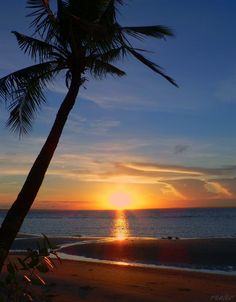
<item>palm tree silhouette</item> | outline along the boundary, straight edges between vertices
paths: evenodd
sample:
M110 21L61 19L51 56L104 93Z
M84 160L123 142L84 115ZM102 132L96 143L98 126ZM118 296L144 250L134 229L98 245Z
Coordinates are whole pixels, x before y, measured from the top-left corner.
M82 0L57 0L57 13L53 12L49 0L28 0L27 5L32 11L29 16L33 18L30 24L34 31L31 37L14 31L20 49L35 61L35 65L14 72L0 79L0 97L8 106L10 113L7 125L21 136L29 131L36 113L46 100L43 91L52 80L60 73L64 74L68 91L58 110L54 123L47 139L33 165L19 194L5 217L0 230L0 269L1 269L12 243L18 232L26 215L31 207L43 181L46 172L58 143L69 114L75 103L80 88L90 76L97 78L103 78L109 74L120 77L125 75L124 71L114 66L113 62L130 55L167 80L173 85L177 86L173 79L164 73L161 67L146 58L143 54L143 50L135 48L128 38L137 39L142 39L146 37L161 38L174 35L166 26L123 27L118 23L116 18L117 6L123 4L123 0L98 0L94 1Z

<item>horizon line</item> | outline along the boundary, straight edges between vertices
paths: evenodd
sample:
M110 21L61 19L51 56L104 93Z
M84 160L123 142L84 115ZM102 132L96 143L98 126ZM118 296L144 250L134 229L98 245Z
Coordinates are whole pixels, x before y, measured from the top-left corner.
M197 206L193 207L175 207L149 208L145 208L127 209L65 209L59 208L61 209L39 208L33 208L29 210L31 211L133 211L152 210L157 210L180 209L221 209L236 208L236 206L203 206L195 207ZM0 211L7 211L10 209L6 208L0 208Z

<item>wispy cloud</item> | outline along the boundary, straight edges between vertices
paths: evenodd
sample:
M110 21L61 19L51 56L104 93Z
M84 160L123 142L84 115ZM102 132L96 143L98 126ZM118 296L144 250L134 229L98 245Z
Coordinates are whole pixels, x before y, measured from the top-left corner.
M115 128L119 127L120 123L120 121L106 118L107 119L104 118L89 120L84 117L80 116L76 116L75 114L71 114L70 118L67 124L67 131L74 134L98 135L104 134Z
M159 172L163 173L180 174L198 175L202 175L203 173L196 168L190 168L182 166L169 165L165 165L150 163L129 163L125 165L132 169L145 172Z
M235 176L231 178L223 178L215 180L219 186L223 187L229 194L230 195L235 197L236 195L236 178Z
M75 179L87 182L108 182L143 184L150 184L160 186L163 194L171 194L177 198L185 199L210 198L232 198L236 196L236 190L231 188L235 185L235 178L228 178L236 174L236 166L226 167L207 168L195 167L191 167L172 165L162 165L154 163L134 162L136 163L129 162L103 161L95 160L90 157L80 157L77 155L68 154L60 157L58 163L53 165L51 170L49 170L48 175L54 175L59 177ZM63 169L58 168L63 166Z
M196 103L190 102L190 96L175 88L169 87L168 83L163 89L163 85L158 87L158 90L154 83L156 83L155 79L146 81L144 77L132 77L131 75L124 78L115 80L110 78L103 81L97 81L90 78L86 85L86 89L81 88L78 95L78 99L89 101L104 109L120 109L132 111L146 111L155 110L167 112L175 112L181 110L191 111L196 108ZM64 96L68 91L62 76L48 87L51 92L61 94ZM134 89L130 87L136 87Z
M182 165L167 165L155 163L143 162L130 162L132 163L127 163L125 166L135 170L147 172L145 171L156 172L175 174L180 174L186 175L184 174L195 176L205 176L203 175L213 176L211 175L217 176L232 175L236 174L236 167L235 165L216 168L210 168L194 167L190 167Z
M228 189L218 182L216 181L208 181L206 185L206 186L208 190L214 192L212 193L217 193L218 195L222 195L223 197L227 197L232 198L233 196L233 195Z
M174 148L174 154L181 154L188 150L189 148L189 146L187 145L176 145Z
M55 183L55 188L50 190L56 191L56 184L60 181L69 181L94 184L97 183L107 183L151 185L158 190L159 197L165 199L188 200L197 200L218 199L222 198L231 199L236 198L236 165L217 167L206 167L169 164L160 164L156 162L147 161L136 155L136 161L132 161L135 148L142 146L140 141L133 140L115 144L101 143L91 145L77 153L73 153L69 147L66 153L65 146L56 154L47 173L47 180L53 179ZM2 168L0 172L0 177L10 177L11 182L15 183L15 188L18 188L23 179L27 174L35 157L25 154L21 154L17 156L10 154L1 154L0 159Z

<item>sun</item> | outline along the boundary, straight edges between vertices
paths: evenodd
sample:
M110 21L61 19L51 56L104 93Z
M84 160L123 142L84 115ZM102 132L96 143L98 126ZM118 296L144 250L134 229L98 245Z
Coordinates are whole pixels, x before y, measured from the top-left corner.
M112 193L109 198L109 202L114 208L118 210L122 210L127 208L131 205L132 201L132 197L129 194L129 193L122 191L119 191Z

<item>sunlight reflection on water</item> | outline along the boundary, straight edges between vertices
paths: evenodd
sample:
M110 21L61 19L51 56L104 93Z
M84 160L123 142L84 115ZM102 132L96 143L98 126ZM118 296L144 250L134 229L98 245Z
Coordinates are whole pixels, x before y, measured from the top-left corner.
M129 236L129 228L128 221L127 219L124 211L117 211L116 214L116 216L114 220L112 232L112 236L113 236L119 240L123 240Z

